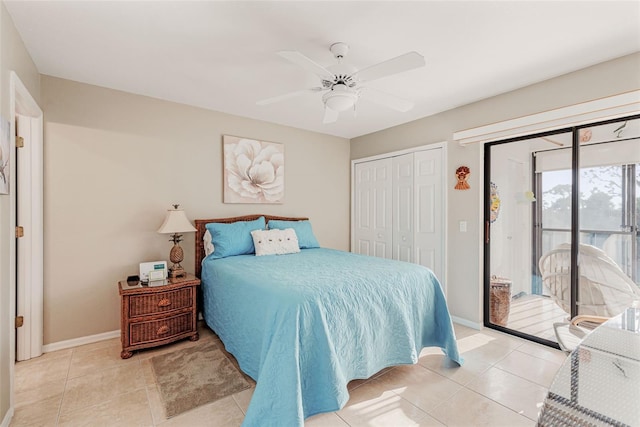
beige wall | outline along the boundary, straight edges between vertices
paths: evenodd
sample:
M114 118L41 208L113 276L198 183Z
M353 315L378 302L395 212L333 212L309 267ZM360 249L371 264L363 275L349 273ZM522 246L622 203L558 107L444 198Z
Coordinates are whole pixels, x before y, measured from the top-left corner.
M351 140L351 158L356 159L398 150L437 142L448 141L448 216L447 283L449 307L455 317L474 323L482 323L481 299L482 293L480 278L482 261L481 240L482 239L480 197L481 192L480 179L483 173L481 167L482 147L478 144L463 147L452 141L453 132L462 130L621 93L640 89L640 52L520 89L399 126ZM461 165L467 165L471 168L470 191L453 191L455 169ZM468 233L458 232L458 224L460 220L468 221Z
M156 233L172 203L180 203L190 219L223 217L255 213L309 216L322 246L346 250L349 246L349 140L167 102L42 75L42 107L45 113L44 167L45 187L44 344L52 343L119 329L120 312L117 282L137 272L141 261L167 260L171 246L167 236ZM285 143L285 203L278 205L222 204L222 137L226 134ZM184 268L194 271L194 234L190 233L182 244L185 251Z
M14 234L12 230L15 225L15 165L14 159L10 159L11 170L10 183L10 195L0 195L0 424L5 417L10 407L10 391L9 376L11 365L14 359L10 351L10 340L12 323L10 305L12 293L11 289L15 284L15 270L13 261L15 256ZM34 64L26 50L21 39L16 30L3 2L0 2L0 114L3 120L9 120L10 110L10 72L15 71L35 100L39 101L39 91L40 77Z

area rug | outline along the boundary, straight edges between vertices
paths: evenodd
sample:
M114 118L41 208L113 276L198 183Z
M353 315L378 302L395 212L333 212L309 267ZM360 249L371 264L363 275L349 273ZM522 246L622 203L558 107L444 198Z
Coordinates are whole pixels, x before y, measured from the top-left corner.
M167 418L169 418L194 408L220 399L248 388L250 384L214 343L210 342L202 346L195 346L156 356L150 360L154 371Z

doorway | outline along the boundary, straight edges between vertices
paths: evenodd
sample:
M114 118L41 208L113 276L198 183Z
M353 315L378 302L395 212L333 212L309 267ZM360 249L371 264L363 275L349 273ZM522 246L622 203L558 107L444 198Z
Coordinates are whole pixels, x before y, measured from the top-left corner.
M485 193L484 325L552 346L558 346L552 324L565 321L579 314L591 314L609 317L620 313L638 294L640 256L640 116L632 116L485 144Z
M12 209L15 213L15 225L23 228L23 237L16 238L15 257L11 262L15 267L15 280L12 285L12 316L23 316L23 326L17 329L11 324L11 352L17 362L41 356L43 344L43 113L16 73L12 71L10 79L10 117L14 126L12 135L16 142L16 173L15 196Z

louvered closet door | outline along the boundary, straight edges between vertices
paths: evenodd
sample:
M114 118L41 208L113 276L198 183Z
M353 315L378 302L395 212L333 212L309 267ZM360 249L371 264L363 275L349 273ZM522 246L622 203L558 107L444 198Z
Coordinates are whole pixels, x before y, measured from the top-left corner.
M393 231L393 259L409 262L414 262L414 155L412 153L392 158L393 171L393 213L392 217Z
M355 164L354 207L354 243L352 251L357 253L386 258L392 258L392 180L391 175L393 162L389 159L384 159Z
M443 156L442 149L434 149L430 150L414 152L414 160L415 228L414 232L415 258L413 262L430 268L439 279L444 277L444 250L443 185L442 168Z

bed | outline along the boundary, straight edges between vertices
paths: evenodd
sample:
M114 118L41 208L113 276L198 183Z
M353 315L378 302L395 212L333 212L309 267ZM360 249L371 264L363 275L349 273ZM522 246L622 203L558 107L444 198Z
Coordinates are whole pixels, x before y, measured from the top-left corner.
M241 369L257 383L242 426L303 426L305 418L318 413L340 410L348 400L347 384L350 380L368 378L385 367L416 363L423 347L439 346L451 360L461 364L451 320L440 284L431 271L418 265L318 247L305 248L293 254L262 256L245 254L215 259L213 253L206 257L203 241L208 223L242 224L259 219L260 214L241 217L196 221L196 273L202 279L203 311L205 322L220 338L228 352L234 355ZM263 215L266 223L276 220L308 222L306 218L288 218Z

